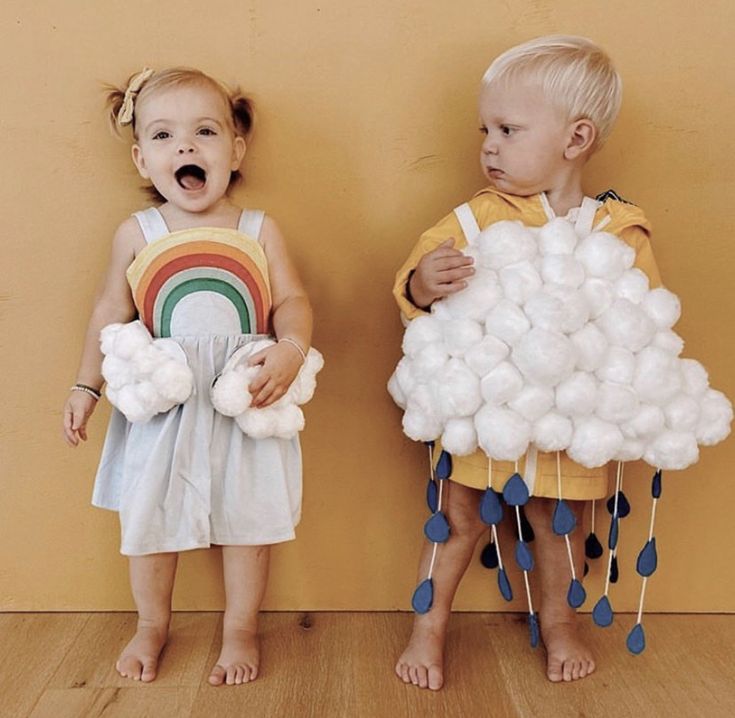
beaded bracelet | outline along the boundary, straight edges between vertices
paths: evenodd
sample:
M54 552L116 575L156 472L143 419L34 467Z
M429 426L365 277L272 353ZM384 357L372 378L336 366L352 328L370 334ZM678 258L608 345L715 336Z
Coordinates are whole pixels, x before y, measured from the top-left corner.
M77 383L71 387L70 386L70 391L80 391L90 395L97 401L101 398L101 392L97 390L90 386L81 383Z
M306 360L306 354L300 345L293 339L289 337L282 337L278 339L278 343L286 342L294 346L298 351L302 358L302 361L305 362Z

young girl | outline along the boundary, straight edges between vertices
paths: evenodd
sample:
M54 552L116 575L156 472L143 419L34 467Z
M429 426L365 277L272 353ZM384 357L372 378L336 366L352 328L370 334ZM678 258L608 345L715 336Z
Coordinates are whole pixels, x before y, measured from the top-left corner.
M146 70L132 77L125 89L110 89L108 100L115 127L130 126L133 134L132 160L162 205L136 213L121 224L114 235L110 264L89 323L77 378L64 407L64 438L71 447L87 439L87 425L103 386L100 332L106 325L140 319L155 337L170 336L182 347L193 374L194 387L189 400L145 422L129 422L114 409L96 479L93 504L120 512L123 554L129 556L131 586L139 617L137 631L115 664L121 675L145 682L155 680L159 656L167 639L178 551L221 544L226 598L221 652L208 680L213 685L246 683L257 678L259 666L257 615L266 586L270 544L291 540L300 517L301 463L298 439L249 438L231 418L214 411L208 394L213 381L236 348L274 334L278 342L253 354L248 363L261 368L249 386L254 407L266 407L283 396L299 372L311 342L312 308L275 222L260 211L242 210L231 202L227 192L237 180L253 118L249 101L198 70L176 68L159 71Z

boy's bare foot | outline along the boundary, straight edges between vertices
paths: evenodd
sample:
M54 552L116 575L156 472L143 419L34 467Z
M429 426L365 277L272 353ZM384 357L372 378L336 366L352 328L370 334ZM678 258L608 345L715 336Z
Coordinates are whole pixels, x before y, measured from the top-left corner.
M212 686L227 685L237 685L250 682L257 678L260 658L259 640L256 631L252 630L231 628L223 630L222 648L218 659L210 674L208 681Z
M135 634L121 654L115 666L121 676L144 682L152 682L156 677L159 657L167 639L168 631L168 625L147 625L140 620Z
M578 680L585 677L593 672L596 666L591 653L579 637L575 622L549 622L545 624L541 621L541 632L547 654L547 676L550 681L554 682Z
M446 633L446 628L437 628L422 616L416 616L412 634L408 645L395 666L396 675L406 683L411 683L421 688L428 688L432 690L439 690L443 684L443 656Z

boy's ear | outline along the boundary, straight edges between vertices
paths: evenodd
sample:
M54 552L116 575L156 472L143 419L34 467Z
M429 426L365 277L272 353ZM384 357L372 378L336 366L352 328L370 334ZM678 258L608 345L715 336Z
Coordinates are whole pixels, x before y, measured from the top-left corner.
M570 132L568 142L564 152L565 159L573 160L589 152L593 145L597 136L597 130L593 122L588 119L579 119L570 126Z
M141 148L138 144L134 144L131 149L131 153L132 159L141 177L149 180L150 176L146 168L145 162Z
M231 166L231 170L234 171L238 170L246 153L247 146L244 138L236 135L233 145L233 157Z

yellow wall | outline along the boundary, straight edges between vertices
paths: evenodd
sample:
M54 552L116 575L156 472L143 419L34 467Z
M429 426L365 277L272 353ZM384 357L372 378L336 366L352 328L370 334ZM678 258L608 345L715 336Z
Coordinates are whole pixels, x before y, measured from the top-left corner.
M681 297L685 311L677 329L687 342L686 352L708 366L713 384L735 398L732 271L734 214L732 32L735 8L731 0L602 3L570 0L429 2L384 0L244 1L102 3L5 0L0 11L2 86L0 117L3 179L0 306L2 366L0 540L0 609L129 609L131 604L115 515L89 507L92 480L108 414L104 402L91 424L89 443L78 451L69 450L60 439L60 408L73 378L93 292L105 265L114 228L126 215L144 205L126 143L111 138L102 113L101 81L121 82L141 66L193 65L245 88L258 102L258 127L246 161L247 185L236 192L236 200L265 209L279 220L310 290L317 316L315 344L328 358L303 438L306 472L304 514L297 541L276 549L266 605L272 609L407 609L426 511L422 499L426 471L424 450L401 436L399 414L383 388L399 354L401 329L390 294L392 275L421 231L480 187L475 97L479 77L494 54L534 35L563 31L592 36L616 58L627 88L621 119L608 146L589 168L590 193L612 186L644 207L655 226L655 250L667 285ZM735 551L732 532L734 442L703 451L701 463L689 471L667 475L659 523L660 569L650 584L648 607L656 611L735 611ZM629 577L612 590L616 609L633 609L639 583L629 574L647 525L647 467L629 468L627 485L636 513L622 525L622 553ZM208 609L221 606L220 571L215 553L197 552L183 557L175 599L177 608ZM504 608L489 575L474 562L456 603L460 609ZM587 587L597 595L602 576L596 568Z

